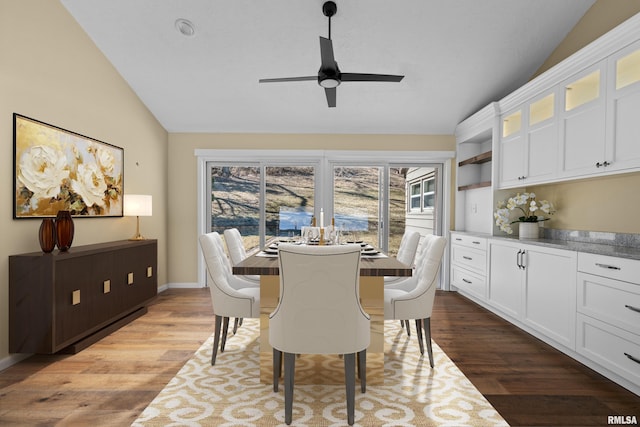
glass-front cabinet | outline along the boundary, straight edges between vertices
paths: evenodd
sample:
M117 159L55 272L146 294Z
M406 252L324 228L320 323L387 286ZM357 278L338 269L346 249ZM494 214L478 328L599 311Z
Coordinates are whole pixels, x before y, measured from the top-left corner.
M499 188L507 188L528 185L555 178L557 169L558 144L557 109L557 96L554 90L542 94L533 98L516 109L503 115L501 121L500 156L500 177Z
M608 62L608 70L609 80L607 95L607 130L605 158L602 162L607 162L606 170L622 170L637 167L640 163L640 42L636 42L612 55Z
M499 151L500 155L499 168L499 184L500 188L521 185L522 181L525 177L524 163L525 149L525 139L523 133L523 118L522 109L520 108L507 112L501 116L500 144ZM526 121L526 114L524 118Z
M597 172L601 168L606 167L605 163L605 101L606 61L602 61L567 79L561 84L562 94L562 105L560 125L560 133L562 144L562 149L560 153L560 175L569 177Z

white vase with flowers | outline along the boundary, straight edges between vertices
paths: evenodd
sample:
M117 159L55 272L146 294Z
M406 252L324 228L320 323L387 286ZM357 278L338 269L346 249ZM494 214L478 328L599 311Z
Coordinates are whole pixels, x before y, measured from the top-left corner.
M513 234L513 224L519 223L519 238L524 239L539 238L539 223L550 219L555 210L551 202L544 200L537 201L535 193L520 193L506 200L498 203L494 216L497 225L500 229L508 234Z

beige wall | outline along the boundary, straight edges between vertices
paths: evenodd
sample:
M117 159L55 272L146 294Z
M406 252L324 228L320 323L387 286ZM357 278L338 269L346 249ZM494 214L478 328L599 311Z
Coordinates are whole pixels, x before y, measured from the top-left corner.
M251 149L257 149L362 150L425 151L455 151L455 138L451 135L351 135L271 134L169 134L169 192L171 201L169 205L169 283L197 283L197 258L198 254L197 237L197 160L194 153L194 149L247 149L247 160L253 160Z
M539 198L551 200L557 207L557 213L552 220L545 223L547 228L614 232L627 233L640 233L636 213L640 211L640 197L637 190L640 184L640 173L634 173L601 178L547 185L534 186L527 189L536 193ZM640 13L640 0L598 0L588 11L543 65L539 72L546 70L588 44L635 14Z
M574 53L634 15L640 12L640 0L597 0L565 38L557 47L538 70L534 77L538 75L552 67Z
M167 132L163 129L59 2L50 0L0 0L0 144L1 204L0 227L3 243L0 247L0 363L8 354L8 257L13 254L40 251L37 235L40 221L32 219L12 220L13 186L13 150L12 115L15 112L125 148L125 192L138 192L153 195L153 217L141 219L141 228L145 235L159 239L159 262L158 271L160 284L166 283L166 208ZM76 219L74 246L129 238L135 231L135 218L103 218L99 219Z

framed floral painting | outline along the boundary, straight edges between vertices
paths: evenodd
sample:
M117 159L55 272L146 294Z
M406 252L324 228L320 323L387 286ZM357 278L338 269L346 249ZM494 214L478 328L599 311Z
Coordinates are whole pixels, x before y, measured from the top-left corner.
M119 147L14 113L14 219L55 217L58 211L67 210L75 217L115 217L123 215L123 184L124 150Z

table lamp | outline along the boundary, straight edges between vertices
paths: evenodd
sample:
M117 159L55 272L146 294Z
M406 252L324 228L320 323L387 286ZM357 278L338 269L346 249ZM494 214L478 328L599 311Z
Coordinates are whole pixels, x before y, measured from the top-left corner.
M139 219L140 216L152 216L152 196L150 195L124 194L124 216L137 216L137 223L136 234L128 240L145 240L145 237L140 234Z

